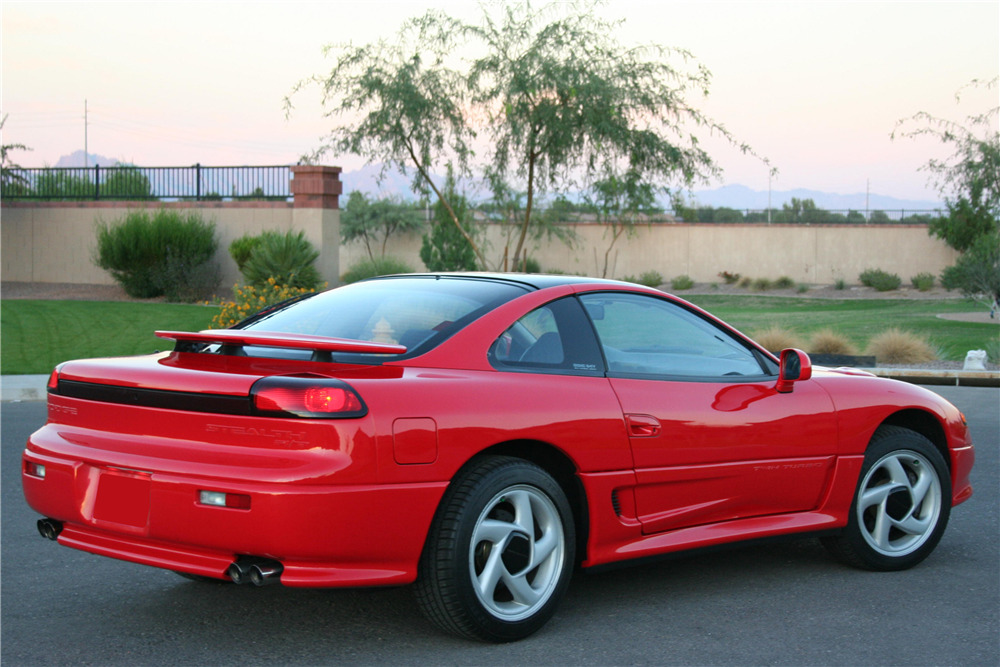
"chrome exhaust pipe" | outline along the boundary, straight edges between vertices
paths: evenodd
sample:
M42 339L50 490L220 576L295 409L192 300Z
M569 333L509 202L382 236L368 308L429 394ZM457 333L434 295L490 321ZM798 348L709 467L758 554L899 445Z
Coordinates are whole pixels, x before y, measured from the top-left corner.
M46 518L38 520L37 525L38 530L41 536L45 538L53 541L57 540L58 536L63 528L62 522L53 519Z
M235 561L227 568L226 573L235 584L243 584L249 582L250 570L250 565L245 561Z
M266 585L280 583L280 576L283 570L282 563L275 561L262 561L252 565L250 569L250 582L259 587Z
M236 584L252 583L256 586L261 586L280 583L280 577L283 567L281 563L275 560L256 557L243 557L233 562L227 569L226 574Z

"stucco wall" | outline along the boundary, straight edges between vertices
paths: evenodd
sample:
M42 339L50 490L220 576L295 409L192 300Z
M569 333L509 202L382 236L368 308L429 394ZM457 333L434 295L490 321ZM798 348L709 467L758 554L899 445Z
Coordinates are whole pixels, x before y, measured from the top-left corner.
M633 236L619 238L608 255L608 277L638 276L643 272L656 270L667 280L685 274L698 282L719 282L719 272L725 271L749 277L775 279L786 275L797 282L816 284L832 283L842 278L849 284L858 282L858 275L866 269L877 268L897 274L905 281L924 271L938 276L945 267L954 263L957 253L941 241L928 235L926 226L913 225L871 226L846 225L827 226L745 224L659 224L636 228ZM539 261L542 270L600 276L610 239L608 229L596 224L570 224L578 240L571 248L556 239L535 244L529 255ZM390 240L386 253L404 260L416 270L424 268L419 256L421 234L408 234ZM487 235L487 255L497 269L503 254L504 242L497 228L492 228ZM367 256L364 247L357 242L341 247L340 262L344 270Z
M905 282L918 273L938 274L955 260L957 253L928 234L925 226L820 226L792 225L659 224L637 227L633 236L620 238L609 254L608 277L636 276L655 269L667 280L685 274L699 282L716 282L722 270L753 278L789 277L798 282L821 284L841 279L856 284L859 273L872 267L898 274ZM5 203L0 211L2 281L19 281L112 284L111 276L93 264L96 221L114 221L128 211L128 203ZM198 204L155 204L192 210L215 222L219 242L218 261L222 271L222 285L232 285L240 279L236 266L228 254L228 244L240 235L267 230L301 229L321 251L319 266L323 278L334 286L342 272L367 255L361 243L339 244L339 210L326 207L298 208L287 202L211 202ZM557 240L535 243L530 253L544 269L600 276L610 238L605 227L594 224L573 224L578 241L571 247ZM410 234L391 239L386 252L409 263L415 271L425 269L419 257L421 234ZM498 269L505 242L496 226L487 233L487 255Z

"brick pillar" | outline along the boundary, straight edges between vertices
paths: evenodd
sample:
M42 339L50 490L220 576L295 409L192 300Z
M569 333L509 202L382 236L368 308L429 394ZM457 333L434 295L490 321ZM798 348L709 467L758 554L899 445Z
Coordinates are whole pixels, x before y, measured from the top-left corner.
M306 236L321 252L316 264L321 276L332 287L339 285L339 254L340 250L339 217L339 197L342 192L342 184L339 179L342 169L338 167L316 166L293 166L290 187L293 198L293 228L304 231Z
M342 193L342 184L339 179L342 169L338 167L314 166L292 166L291 170L293 177L290 185L294 208L310 208L339 209L339 197Z

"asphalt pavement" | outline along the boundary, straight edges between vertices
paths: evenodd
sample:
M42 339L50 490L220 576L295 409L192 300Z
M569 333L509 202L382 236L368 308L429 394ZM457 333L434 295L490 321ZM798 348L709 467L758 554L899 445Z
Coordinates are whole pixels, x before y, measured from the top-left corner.
M921 566L899 573L870 573L837 564L813 538L745 546L722 552L704 553L592 575L577 573L557 614L537 635L512 645L487 645L443 635L420 616L409 588L346 590L259 589L189 581L169 572L79 552L42 539L35 530L36 515L24 504L19 479L20 453L27 436L45 421L45 404L40 401L5 402L0 408L0 475L2 574L0 661L5 665L130 665L513 664L551 665L657 664L666 665L1000 665L1000 413L1000 389L940 386L931 388L955 403L968 417L977 451L973 498L955 509L938 549Z

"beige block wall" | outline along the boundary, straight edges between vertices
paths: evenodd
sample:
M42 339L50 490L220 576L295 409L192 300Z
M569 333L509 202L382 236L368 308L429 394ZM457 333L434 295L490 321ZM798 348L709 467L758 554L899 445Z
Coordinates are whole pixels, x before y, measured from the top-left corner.
M957 253L929 234L925 226L851 226L676 224L638 226L631 236L621 236L609 254L608 277L638 276L645 271L657 271L667 280L684 274L699 282L719 282L718 272L726 271L753 278L789 277L798 283L827 284L840 279L857 284L859 273L872 267L898 274L905 282L920 272L936 275L956 260ZM115 220L129 210L125 204L75 205L68 203L40 205L5 204L0 211L0 255L3 281L112 284L111 276L93 264L96 220ZM284 202L226 202L176 206L197 212L216 223L223 286L239 281L239 273L227 250L232 240L244 234L272 230L302 229L321 252L319 267L324 279L334 286L342 272L368 255L361 243L339 244L339 209L295 208ZM609 229L595 224L573 224L578 241L570 247L557 240L544 240L533 245L530 253L545 269L600 277L610 239ZM421 233L390 238L386 253L408 262L417 272L425 269L419 257ZM487 231L487 255L498 270L505 243L501 228L492 225Z
M92 262L96 252L96 226L99 221L114 222L128 213L129 206L49 206L4 206L0 212L0 263L3 281L80 283L85 284L114 284L112 276ZM221 285L230 286L240 279L239 270L227 251L231 242L246 233L257 234L265 230L285 231L296 228L297 218L301 218L311 242L323 241L324 235L316 231L322 228L323 216L316 213L326 213L327 227L334 226L334 235L339 235L339 211L318 211L314 209L294 209L285 202L277 205L236 205L176 206L187 212L198 213L204 220L215 222L218 247L216 257L221 270ZM333 263L326 262L331 281L338 275L339 238L332 248ZM331 257L331 246L326 245L323 259Z
M698 282L721 282L718 273L726 271L753 278L775 279L786 276L797 282L813 284L830 284L842 279L849 284L857 284L859 274L866 269L877 268L897 274L906 282L919 273L938 275L957 258L958 254L941 241L929 235L925 226L855 226L676 224L660 224L635 228L633 235L619 237L608 256L608 277L638 276L647 271L657 271L667 280L685 274ZM539 261L543 270L598 276L602 274L605 253L610 243L610 232L599 224L571 224L578 241L571 247L557 240L543 241L533 246L530 255ZM417 271L425 269L419 257L421 234L406 234L390 240L386 254L405 260ZM489 269L498 269L503 255L504 240L499 230L495 226L487 232L487 256L493 264ZM361 243L350 243L341 247L340 262L344 270L368 256Z

